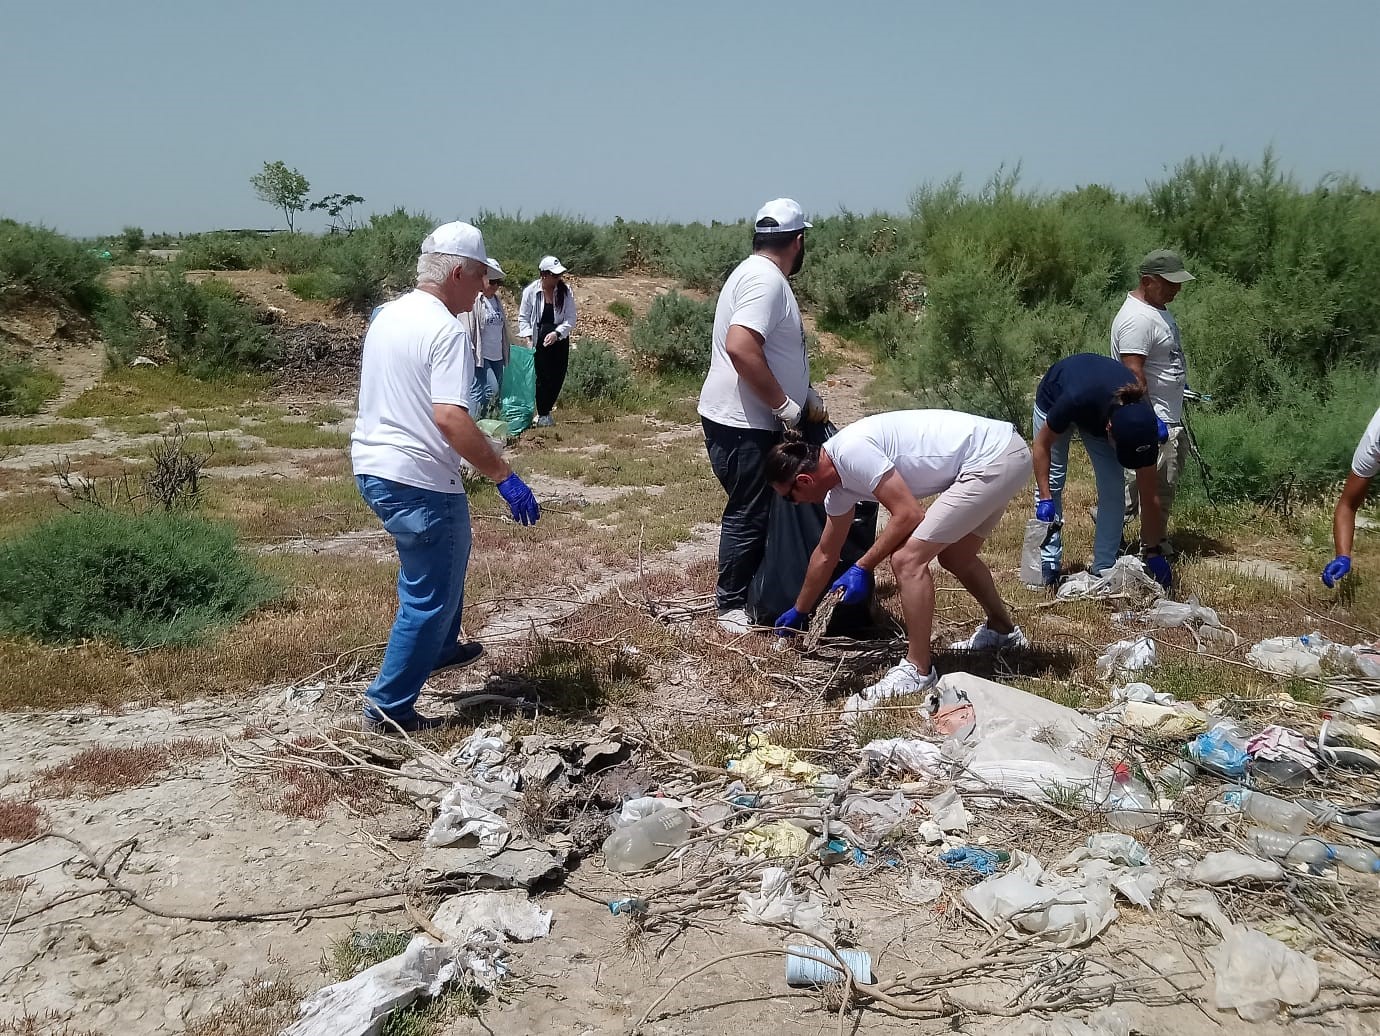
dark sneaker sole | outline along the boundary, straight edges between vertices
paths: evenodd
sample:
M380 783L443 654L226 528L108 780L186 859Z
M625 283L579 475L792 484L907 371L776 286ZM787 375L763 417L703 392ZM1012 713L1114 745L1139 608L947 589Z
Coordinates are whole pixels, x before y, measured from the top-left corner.
M485 651L482 644L476 644L479 650L473 654L436 665L431 671L433 673L463 670L475 664L484 657Z

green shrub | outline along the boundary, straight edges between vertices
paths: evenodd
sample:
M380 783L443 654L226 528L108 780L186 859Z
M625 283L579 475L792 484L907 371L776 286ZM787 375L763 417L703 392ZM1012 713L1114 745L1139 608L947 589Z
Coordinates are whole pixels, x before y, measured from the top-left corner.
M746 224L637 224L624 224L625 231L632 243L629 247L633 264L671 276L687 287L708 292L717 292L732 271L750 252L752 233Z
M262 267L269 247L266 238L254 232L240 233L218 231L186 236L181 243L181 251L174 265L183 270L239 271Z
M601 339L585 337L576 339L571 352L563 393L573 402L588 404L613 404L628 398L633 387L632 370L628 363L617 355L609 343Z
M112 363L124 366L140 353L166 356L176 368L201 378L264 368L277 353L273 341L256 321L254 311L238 300L231 286L212 279L194 285L173 272L153 272L132 280L125 290L110 297L97 315Z
M232 531L197 517L179 514L130 515L101 510L65 513L0 546L0 630L46 642L74 643L90 639L106 640L137 648L198 641L209 628L234 622L274 595L274 588L238 549Z
M0 218L0 308L13 303L48 301L68 305L83 313L92 313L103 295L97 281L103 270L101 260L82 244L46 228Z
M607 311L612 315L623 322L631 324L634 318L634 312L630 303L622 299L616 299L608 304Z
M304 273L287 275L285 283L289 290L301 299L312 300L328 300L341 299L347 291L348 286L340 275L329 269L319 269Z
M498 258L510 279L514 275L508 264L510 260L528 263L534 268L543 256L553 254L576 276L601 276L615 274L626 267L626 245L615 228L559 213L543 213L531 219L485 210L473 222L483 232L488 253Z
M37 413L44 404L56 396L61 387L62 379L54 372L48 368L27 362L8 358L0 349L0 415L27 416Z
M702 373L708 369L714 326L714 304L702 302L674 291L657 297L644 317L634 322L631 332L632 344L637 355L660 374Z

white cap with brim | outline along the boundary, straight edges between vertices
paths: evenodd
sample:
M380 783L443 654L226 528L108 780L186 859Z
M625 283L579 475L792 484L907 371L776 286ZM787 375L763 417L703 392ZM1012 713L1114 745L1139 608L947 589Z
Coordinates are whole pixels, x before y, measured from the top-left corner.
M473 259L488 264L489 260L486 252L482 234L479 229L468 223L457 221L441 225L431 232L422 243L421 254L443 254Z
M767 202L759 209L754 220L756 233L794 233L813 226L804 219L803 209L793 199L781 198ZM762 220L772 218L776 225L772 226L761 226Z
M497 260L490 257L486 259L486 263L489 269L488 280L503 280L505 276L504 272Z
M544 257L540 260L539 267L540 272L548 272L558 276L565 273L567 269L555 256L549 255Z

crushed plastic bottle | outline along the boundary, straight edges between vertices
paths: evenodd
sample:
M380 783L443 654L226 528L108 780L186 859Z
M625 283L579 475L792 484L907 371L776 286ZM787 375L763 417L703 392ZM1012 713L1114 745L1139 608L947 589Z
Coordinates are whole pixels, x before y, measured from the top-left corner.
M1108 824L1119 831L1128 833L1157 828L1164 819L1154 796L1144 784L1133 776L1129 767L1119 763L1113 770L1113 786L1106 805L1109 813Z
M1226 792L1222 799L1230 805L1239 806L1245 817L1265 827L1295 835L1302 835L1313 819L1313 814L1303 806L1258 791L1243 789L1234 789Z
M1146 849L1134 838L1127 834L1116 834L1103 833L1090 836L1086 843L1089 854L1095 858L1103 859L1136 867L1148 865L1151 861Z
M602 848L607 869L615 873L642 869L662 859L687 841L694 823L689 814L675 807L667 807L614 831L604 842Z
M1247 836L1247 844L1251 851L1266 858L1275 859L1286 865L1308 864L1317 865L1328 863L1334 859L1334 854L1328 843L1316 837L1302 836L1259 828L1251 828Z
M646 899L634 897L629 897L608 901L608 907L611 914L615 916L623 915L630 916L646 914L650 905Z
M1380 719L1380 694L1349 699L1334 710L1339 714L1350 717Z
M1334 858L1339 865L1365 874L1380 873L1380 857L1375 850L1360 846L1331 844L1330 848Z

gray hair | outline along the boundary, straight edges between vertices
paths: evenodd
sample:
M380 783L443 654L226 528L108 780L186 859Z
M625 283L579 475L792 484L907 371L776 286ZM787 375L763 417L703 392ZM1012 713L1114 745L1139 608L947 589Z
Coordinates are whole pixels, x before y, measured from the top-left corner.
M424 253L419 256L417 264L417 285L429 283L439 284L445 282L457 268L463 269L466 274L474 275L488 272L489 268L484 262L471 258L439 253Z

